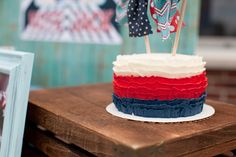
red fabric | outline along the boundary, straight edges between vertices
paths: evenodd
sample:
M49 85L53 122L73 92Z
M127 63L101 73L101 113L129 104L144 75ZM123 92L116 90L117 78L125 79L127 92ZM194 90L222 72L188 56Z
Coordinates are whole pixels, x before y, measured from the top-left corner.
M197 98L201 96L205 91L208 84L208 81L206 77L206 72L203 72L202 74L190 77L189 78L173 79L151 76L153 77L146 77L124 76L116 76L114 73L114 78L113 83L114 93L118 96L122 98L133 98L147 100L155 100L153 99L165 100L182 99Z

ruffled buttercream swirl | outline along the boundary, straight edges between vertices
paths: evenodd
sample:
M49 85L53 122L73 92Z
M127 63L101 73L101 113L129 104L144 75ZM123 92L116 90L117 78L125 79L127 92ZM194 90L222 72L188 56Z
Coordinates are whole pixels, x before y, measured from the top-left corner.
M147 100L152 100L157 99L162 100L185 99L197 98L198 97L204 93L208 84L208 82L206 76L206 72L204 72L200 74L195 76L183 78L176 79L166 78L155 76L148 77L132 76L118 76L114 75L113 85L114 91L114 93L118 96L122 98L133 98Z
M120 76L158 76L168 78L183 78L198 75L205 71L205 64L206 64L200 56L197 56L177 54L176 56L172 56L171 54L156 54L152 53L154 54L141 54L123 55L118 55L116 61L113 62L114 67L113 68L115 75Z
M147 117L171 118L182 117L192 116L201 112L205 101L206 95L206 93L203 93L200 97L191 99L176 99L167 101L153 100L145 100L129 98L121 98L114 94L113 95L113 101L118 110L124 113L129 114L133 114L138 116Z

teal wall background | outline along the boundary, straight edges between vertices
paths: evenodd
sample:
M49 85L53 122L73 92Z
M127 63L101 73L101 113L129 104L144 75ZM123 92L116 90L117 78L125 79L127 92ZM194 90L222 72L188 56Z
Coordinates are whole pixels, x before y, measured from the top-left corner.
M123 39L124 40L122 45L109 45L87 44L66 43L25 41L20 40L19 35L19 21L20 5L21 1L7 0L0 0L0 46L14 46L16 50L26 51L35 53L35 60L32 79L32 85L44 87L72 86L86 83L109 82L112 80L112 63L118 54L143 53L145 52L144 38L134 39L128 37L127 28L122 27L121 31ZM182 31L178 53L192 54L195 50L198 38L198 27L200 4L199 0L195 1L189 0L187 7L185 20L186 26ZM155 52L170 52L174 37L172 34L171 39L163 42L159 34L155 33L150 36L152 51Z

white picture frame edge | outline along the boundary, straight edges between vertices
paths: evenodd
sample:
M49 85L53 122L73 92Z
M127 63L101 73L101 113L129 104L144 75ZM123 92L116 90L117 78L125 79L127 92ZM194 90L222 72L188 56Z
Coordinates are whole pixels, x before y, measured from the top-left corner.
M12 130L10 140L9 148L6 157L20 157L21 155L24 131L26 115L28 103L30 84L32 73L33 62L34 58L34 54L30 53L23 52L11 50L0 49L0 60L1 62L1 58L6 60L10 63L16 64L16 73L15 71L16 76L13 76L19 79L13 79L16 83L16 93L15 102L13 110L14 119L12 119Z
M8 125L13 123L11 122L13 117L11 117L12 109L13 111L12 107L13 107L11 98L13 97L13 92L12 92L15 86L16 85L14 81L14 77L16 76L16 70L17 64L6 64L6 61L4 65L3 62L0 62L0 72L4 74L9 76L8 81L8 85L7 90L6 92L8 93L7 100L6 100L8 105L6 105L5 112L7 114L5 114L3 126L2 131L1 143L0 152L0 156L7 156L8 152L10 147L9 148L10 142L10 137L12 133L11 131L12 125Z

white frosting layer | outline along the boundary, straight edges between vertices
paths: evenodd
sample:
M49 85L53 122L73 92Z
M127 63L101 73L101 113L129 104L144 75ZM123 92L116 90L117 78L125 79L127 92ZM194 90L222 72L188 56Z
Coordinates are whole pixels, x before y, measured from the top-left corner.
M207 63L203 62L203 61L202 57L198 56L184 55L178 54L175 56L170 55L172 54L158 54L154 53L156 54L141 54L125 55L121 55L117 56L117 60L113 63L114 67L113 68L114 73L118 76L157 76L169 78L180 78L189 77L200 74L201 73L206 70L205 68L205 64Z

